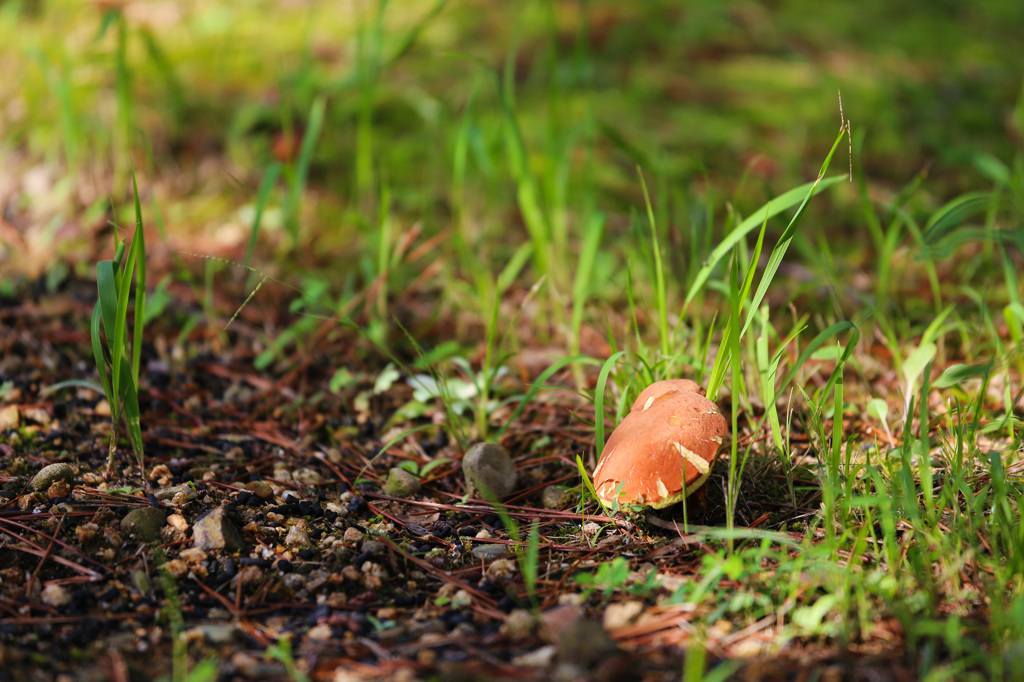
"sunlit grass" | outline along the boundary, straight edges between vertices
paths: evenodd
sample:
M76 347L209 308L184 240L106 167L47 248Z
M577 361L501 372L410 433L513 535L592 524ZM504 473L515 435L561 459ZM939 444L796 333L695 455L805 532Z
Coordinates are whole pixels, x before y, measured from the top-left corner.
M211 144L207 157L226 187L214 206L251 206L239 243L246 262L278 262L298 287L290 327L264 330L254 371L287 371L329 319L360 331L358 355L368 365L431 373L451 440L462 450L475 440L511 438L549 394L586 396L573 417L593 426L593 445L565 455L581 474L581 510L605 514L586 478L612 427L644 385L662 378L693 377L724 405L733 434L709 485L721 485L724 528L699 527L686 506L680 528L707 549L694 578L662 598L695 606L693 644L717 646L708 633L718 620L776 628L764 653L777 653L792 641L837 648L870 641L894 620L911 666L927 679L1014 679L1007 662L1024 640L1024 526L1020 523L1024 317L1020 279L1024 161L977 152L945 172L973 190L944 193L920 166L929 144L914 131L885 150L874 147L874 127L897 111L858 107L856 119L878 116L854 134L853 186L826 173L850 128L834 139L833 89L816 65L757 60L759 79L725 64L709 71L739 90L734 105L697 110L665 94L675 87L707 96L719 91L647 62L633 63L636 80L610 85L590 24L569 21L555 2L509 11L498 38L450 39L478 23L441 1L427 6L380 2L350 16L320 10L281 12L275 38L241 6L195 9L176 30L154 31L117 12L76 15L91 40L18 46L40 78L16 86L34 124L15 123L3 145L16 145L74 179L101 166L114 194L132 151L145 146L155 187L173 173L194 174L191 145ZM134 189L135 238L96 270L100 296L92 320L93 352L112 411L111 463L121 417L140 465L143 451L138 397L143 324L147 318L145 241L138 187ZM195 223L227 221L180 187L159 202L162 248L201 232ZM758 176L737 158L763 144L752 121L782 133L780 177ZM537 603L539 531L509 521L528 598ZM518 351L550 348L551 362L510 390L497 385ZM402 315L410 292L435 302L429 315L456 338L424 338ZM695 53L727 17L709 6L682 27ZM611 10L626 48L648 40L629 23L651 9ZM212 327L220 270L208 259L199 299ZM700 129L721 165L695 159L684 130ZM795 104L783 110L757 94L772 76ZM271 143L279 133L300 140L295 156L275 160ZM13 40L20 7L0 5L0 35ZM435 424L398 420L388 446ZM458 380L474 388L465 418L449 388ZM845 99L884 99L885 90L858 82ZM605 337L608 353L590 356L583 346L586 330ZM702 679L704 658L687 658L685 680ZM911 172L878 170L878 155ZM264 41L266 55L245 53L249 40ZM127 324L134 272L135 324ZM765 528L746 528L763 508ZM624 578L606 596L630 593ZM268 75L252 67L278 58ZM1007 143L1002 123L990 138ZM178 330L180 347L193 327Z

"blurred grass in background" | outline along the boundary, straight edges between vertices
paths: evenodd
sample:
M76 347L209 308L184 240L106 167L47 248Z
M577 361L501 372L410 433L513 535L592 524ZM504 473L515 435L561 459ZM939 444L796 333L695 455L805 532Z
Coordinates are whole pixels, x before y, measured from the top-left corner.
M646 175L674 298L681 296L700 262L733 224L769 199L812 178L840 123L835 92L841 89L871 201L887 201L924 170L929 179L909 197L909 210L931 211L957 193L988 184L992 157L1008 165L1021 142L1024 4L1016 2L935 3L689 2L294 2L6 2L0 4L0 103L0 200L27 245L6 237L1 271L38 274L79 253L89 234L101 229L112 198L121 224L131 224L127 159L134 158L165 247L241 259L259 226L255 264L324 275L347 315L364 294L374 317L387 320L388 292L445 285L447 302L484 314L512 283L545 283L538 316L541 336L560 336L572 314L565 311L571 294L622 304L629 263L633 285L643 292L654 279L637 167ZM814 229L798 238L795 257L818 279L832 279L821 255L821 239L852 245L841 267L855 269L869 258L862 208L854 186L843 186L809 208ZM770 238L784 228L783 216L769 223ZM585 258L588 282L573 282Z

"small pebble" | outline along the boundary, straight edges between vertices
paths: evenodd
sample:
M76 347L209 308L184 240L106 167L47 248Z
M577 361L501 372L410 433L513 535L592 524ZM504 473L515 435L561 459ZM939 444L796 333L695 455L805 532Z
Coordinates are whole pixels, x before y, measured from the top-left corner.
M222 507L217 507L198 520L193 527L193 538L195 546L206 551L221 549L231 552L244 549L246 543L238 530L227 517L227 510Z
M509 494L515 489L518 478L518 473L514 462L505 448L497 443L478 443L468 450L462 460L462 467L468 488L476 495L483 487L498 498Z
M421 487L420 478L403 467L394 467L389 470L388 477L384 486L384 493L390 496L404 498L408 498L419 493Z
M376 555L381 554L385 551L386 547L382 542L370 539L363 542L361 548L362 552L368 553Z
M70 484L67 481L59 480L51 484L47 490L46 495L51 499L65 498L70 494L71 490Z
M244 484L242 487L249 491L258 498L265 501L273 498L273 490L269 483L261 480L255 480Z
M538 625L536 616L530 612L524 609L515 609L508 614L502 628L505 634L510 640L515 641L530 637L536 630Z
M29 484L30 489L34 491L41 491L46 490L54 483L58 481L72 482L74 479L74 471L71 466L65 463L54 463L42 468L31 480Z
M179 506L190 503L198 498L198 494L194 488L186 484L183 484L156 491L154 494L157 500L171 500L175 505Z
M507 556L511 553L509 547L503 544L484 544L484 545L475 545L471 551L474 556L482 560L492 560Z
M159 539L160 529L165 523L166 515L163 511L151 506L137 508L131 511L122 519L120 524L121 530L147 542Z
M310 538L307 532L297 526L292 526L289 530L285 538L285 543L290 546L295 547L304 547L310 545Z
M0 408L0 431L6 431L18 428L20 421L20 414L18 405L8 405Z
M180 514L175 513L167 517L166 522L178 531L183 532L188 531L189 525L185 517Z
M72 596L66 588L61 585L55 584L50 584L44 587L41 594L41 599L44 604L55 608L59 608L67 605L72 601Z

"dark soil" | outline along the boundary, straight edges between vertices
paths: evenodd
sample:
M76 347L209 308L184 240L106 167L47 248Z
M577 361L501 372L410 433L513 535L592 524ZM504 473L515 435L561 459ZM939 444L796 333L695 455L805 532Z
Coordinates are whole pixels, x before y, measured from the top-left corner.
M643 588L649 572L682 582L694 577L712 548L675 529L683 510L667 510L655 522L606 518L592 501L581 507L575 456L593 457L593 408L567 391L551 391L532 403L501 439L521 470L517 491L502 501L524 537L536 523L538 555L535 593L532 600L523 577L524 555L493 556L518 544L499 514L484 500L468 498L459 465L465 446L447 436L440 407L411 421L387 422L412 393L403 380L374 396L374 379L386 363L352 330L324 321L264 371L253 369L263 329L295 322L266 315L274 295L245 309L227 332L201 325L179 339L180 321L197 312L185 292L147 331L141 383L145 481L122 433L115 472L105 476L111 420L101 393L67 381L97 381L87 326L94 298L88 283L72 281L49 295L41 284L0 303L0 406L17 405L19 425L0 434L0 661L9 679L146 680L172 675L172 633L182 631L190 666L212 657L220 679L461 679L679 680L695 610L686 603L672 603L670 586ZM766 658L756 653L772 636L772 623L756 623L709 637L708 664L742 656L733 673L741 679L862 679L911 679L911 672L883 637L837 649L815 642L791 642L784 656ZM816 505L813 492L795 509L767 495L746 495L738 519L750 527L784 529ZM219 506L245 542L242 550L196 548L193 529L206 513ZM422 466L438 457L451 460L429 471L421 492L405 500L384 495L381 486L390 468L406 461ZM633 572L628 591L584 590L573 576L623 556ZM722 524L722 466L687 512L689 523ZM154 544L133 536L120 526L129 511L155 505L168 516ZM76 472L71 482L33 493L27 483L44 465L65 461ZM559 504L544 508L543 488L559 482L571 489ZM336 392L327 383L340 366L358 379ZM182 485L189 487L171 499L156 499L159 491ZM758 480L770 486L774 471L762 463ZM289 642L295 664L273 653ZM496 426L512 409L502 407L491 419ZM399 439L402 429L427 425Z

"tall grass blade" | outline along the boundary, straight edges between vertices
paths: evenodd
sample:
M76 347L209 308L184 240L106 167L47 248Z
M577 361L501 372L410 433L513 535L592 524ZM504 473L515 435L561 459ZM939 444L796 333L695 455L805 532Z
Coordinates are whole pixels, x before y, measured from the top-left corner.
M839 175L806 184L791 190L775 198L757 210L729 233L713 250L691 282L683 307L686 308L700 291L717 265L745 235L762 223L765 216L771 218L801 202L806 202L815 188L826 189L845 179L847 175Z

